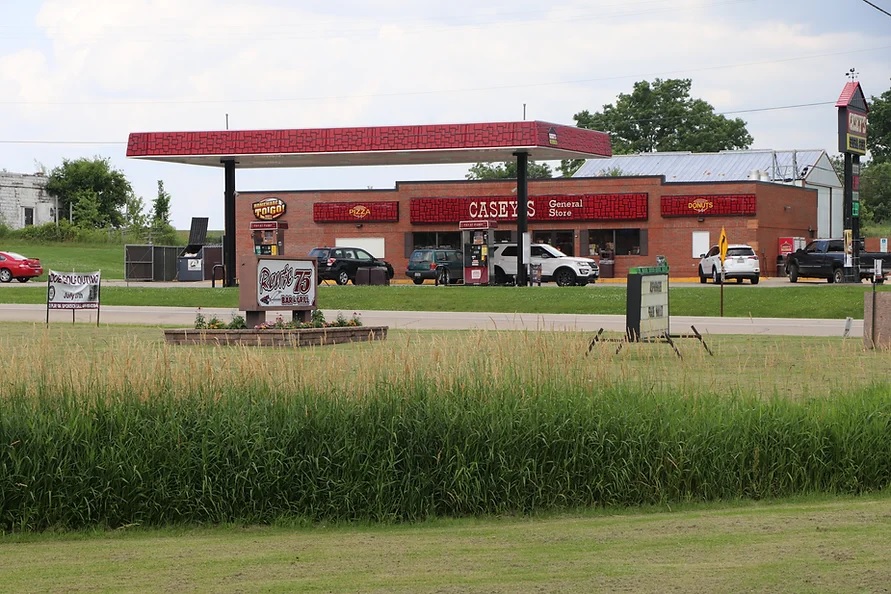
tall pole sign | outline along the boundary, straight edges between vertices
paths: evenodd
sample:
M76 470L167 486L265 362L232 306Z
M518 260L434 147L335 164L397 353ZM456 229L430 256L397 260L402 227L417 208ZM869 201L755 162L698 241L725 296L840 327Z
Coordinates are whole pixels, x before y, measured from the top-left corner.
M869 108L859 83L855 78L856 72L852 68L847 75L850 80L845 86L836 104L838 111L838 128L839 150L844 156L844 201L845 275L847 283L859 281L860 213L859 188L860 170L860 157L865 155L867 150L867 120Z

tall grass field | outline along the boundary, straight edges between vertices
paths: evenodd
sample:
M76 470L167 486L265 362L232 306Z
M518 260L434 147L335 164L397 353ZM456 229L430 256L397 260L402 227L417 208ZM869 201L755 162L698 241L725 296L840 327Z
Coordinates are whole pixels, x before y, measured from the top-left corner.
M765 498L810 493L861 493L886 489L891 479L891 389L888 352L863 351L861 341L714 337L712 358L696 343L682 345L683 359L665 345L629 345L616 355L614 344L599 344L587 355L588 335L544 332L392 332L387 342L300 349L260 349L245 347L174 348L146 334L117 329L19 327L0 340L10 370L0 401L0 528L5 532L178 524L267 523L283 520L404 522L439 517L525 514L592 507ZM844 362L844 373L826 362Z

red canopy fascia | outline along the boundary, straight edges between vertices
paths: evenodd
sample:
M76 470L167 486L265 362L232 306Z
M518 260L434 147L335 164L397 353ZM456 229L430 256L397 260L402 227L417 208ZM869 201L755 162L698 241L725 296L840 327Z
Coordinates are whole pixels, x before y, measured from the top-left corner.
M609 135L602 132L538 121L491 123L303 129L177 132L133 132L129 137L127 156L131 158L219 167L226 160L235 160L239 168L350 166L462 163L505 161L514 159L515 153L526 152L530 159L541 161L580 158L608 157L612 155Z

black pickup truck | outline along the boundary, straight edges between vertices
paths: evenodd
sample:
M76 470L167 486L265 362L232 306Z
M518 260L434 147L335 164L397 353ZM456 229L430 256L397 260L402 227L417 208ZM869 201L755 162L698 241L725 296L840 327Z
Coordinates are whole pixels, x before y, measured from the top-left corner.
M844 239L818 239L810 242L804 248L790 254L785 258L785 270L791 282L795 283L800 278L824 278L831 283L844 281ZM877 258L882 261L883 276L891 270L891 253L869 252L859 251L860 271L860 281L867 279L871 281L873 276L874 262ZM878 279L877 282L882 283L884 279Z

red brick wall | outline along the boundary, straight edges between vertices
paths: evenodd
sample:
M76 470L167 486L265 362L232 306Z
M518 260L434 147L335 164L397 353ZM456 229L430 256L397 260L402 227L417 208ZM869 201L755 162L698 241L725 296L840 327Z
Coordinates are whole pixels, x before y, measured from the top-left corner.
M572 194L647 193L648 221L529 221L529 230L575 230L575 254L586 252L580 243L579 232L588 229L610 229L635 228L648 229L648 252L640 256L616 256L615 275L623 278L631 266L655 264L656 255L665 255L675 278L696 276L698 260L691 255L692 231L708 231L714 244L723 226L731 243L750 243L762 259L762 274L773 276L778 251L777 238L784 236L809 236L808 229L817 227L817 195L815 191L791 186L752 181L713 183L663 183L660 177L610 177L598 178L535 180L529 182L529 195ZM356 237L383 238L386 246L385 256L395 268L397 279L402 277L406 266L405 233L412 231L457 231L457 223L412 225L409 216L409 201L413 198L511 196L516 186L513 180L484 181L402 182L393 190L298 191L286 192L241 192L236 199L236 245L238 268L245 254L254 252L248 226L253 219L251 204L266 197L279 197L287 203L287 211L279 220L290 224L285 236L285 255L303 257L314 247L334 244L337 237ZM711 214L661 217L662 195L708 196L755 195L755 216L716 216ZM313 221L313 204L320 202L345 202L367 205L398 200L398 222L373 222L317 223ZM515 222L499 223L499 229L516 229Z

